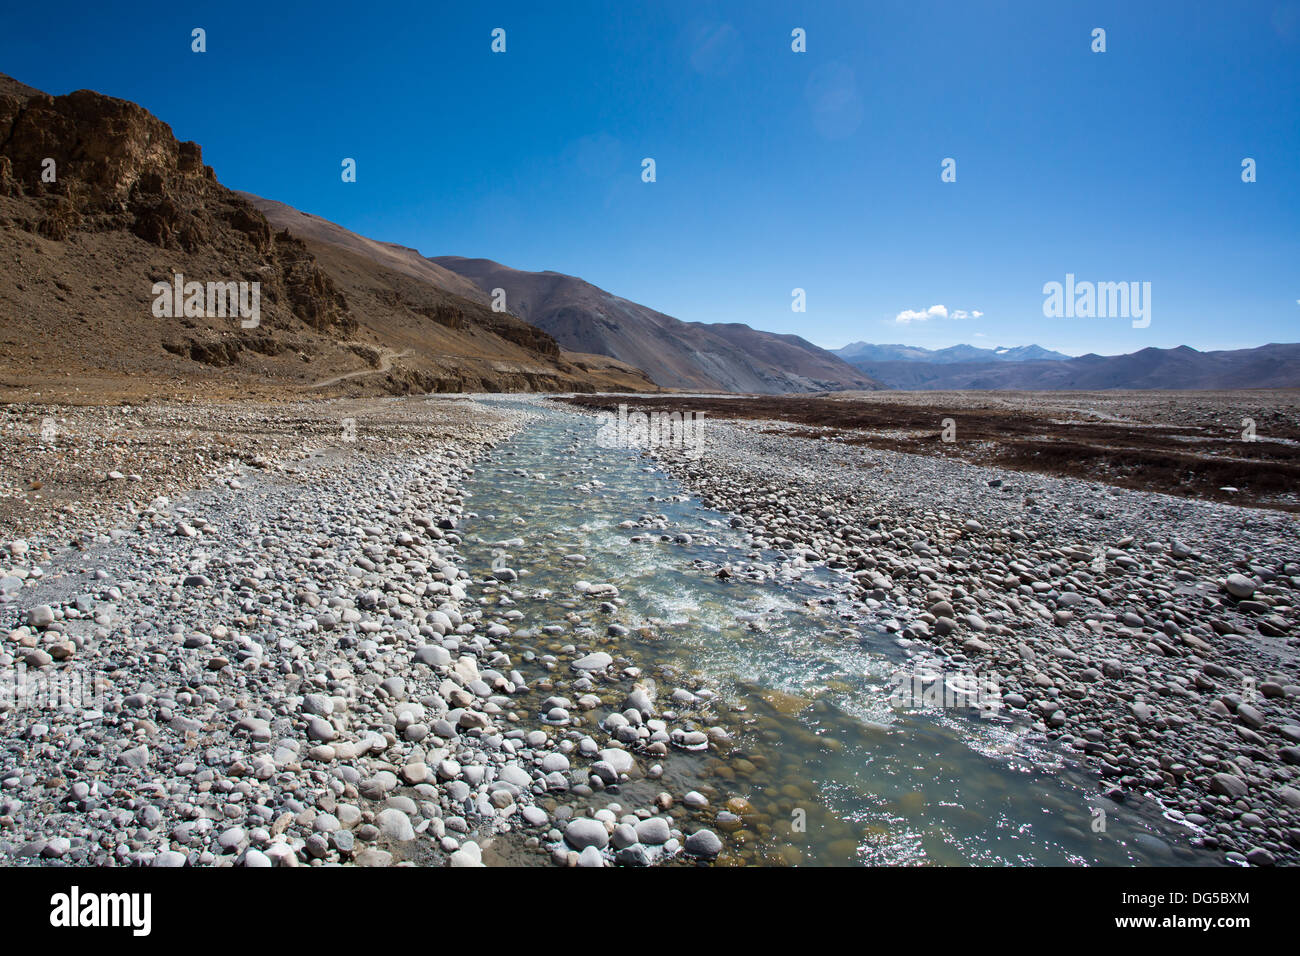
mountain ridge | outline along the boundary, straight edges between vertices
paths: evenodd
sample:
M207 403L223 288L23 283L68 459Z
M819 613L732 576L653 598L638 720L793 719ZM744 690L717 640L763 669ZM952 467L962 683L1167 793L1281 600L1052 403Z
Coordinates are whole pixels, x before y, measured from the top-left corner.
M1251 349L1199 351L1185 344L1167 349L1148 347L1132 353L1113 356L1090 354L1061 360L1011 362L1007 361L940 362L852 359L852 363L893 390L1001 390L1220 389L1300 387L1300 344L1271 343Z
M1011 347L998 347L990 349L964 344L957 345L937 350L899 344L874 344L863 342L855 342L831 351L852 364L855 360L868 361L916 361L938 363L947 363L984 360L1018 362L1044 360L1067 360L1070 356L1034 345Z
M0 370L7 388L46 387L53 366L59 377L93 381L100 392L310 388L332 383L345 392L510 391L588 391L597 388L654 389L646 376L609 358L566 354L551 336L515 317L492 312L471 285L398 247L352 238L332 247L273 225L248 199L221 184L197 143L178 141L169 125L137 104L86 89L53 97L0 73ZM228 283L258 289L259 315L249 323L211 307L212 288ZM153 289L181 276L208 288L209 301L186 299L184 308L158 308ZM297 212L296 226L313 218Z
M440 255L431 261L473 281L486 295L496 288L505 289L505 308L550 334L567 349L611 356L643 370L660 386L684 390L774 393L877 389L880 385L835 355L795 335L768 333L740 323L687 322L606 291L579 277L554 271L530 272L514 269L490 259Z

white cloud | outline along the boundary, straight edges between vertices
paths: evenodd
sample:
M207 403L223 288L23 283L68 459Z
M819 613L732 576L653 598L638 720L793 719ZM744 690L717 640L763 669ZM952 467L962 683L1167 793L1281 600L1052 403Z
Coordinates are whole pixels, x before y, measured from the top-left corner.
M895 322L906 324L915 321L925 321L931 318L948 318L948 309L943 305L932 305L928 310L921 311L904 310L897 314Z
M895 321L901 324L926 321L933 318L939 318L959 320L982 317L983 312L976 310L969 311L963 310L954 310L950 312L943 304L936 304L923 311L903 310L897 314Z

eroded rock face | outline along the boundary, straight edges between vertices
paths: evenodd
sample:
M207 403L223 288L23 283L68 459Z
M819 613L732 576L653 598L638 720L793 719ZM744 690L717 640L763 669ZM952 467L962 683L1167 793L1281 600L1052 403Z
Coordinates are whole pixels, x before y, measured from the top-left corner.
M159 248L193 254L217 248L237 278L261 282L268 327L292 328L295 320L318 332L344 338L357 329L346 299L301 241L285 233L275 234L264 216L247 201L220 184L197 143L177 141L169 126L136 104L84 90L61 96L12 92L0 96L0 194L32 199L40 213L25 225L47 239L63 241L76 232L125 231ZM197 361L228 365L249 345L237 335L214 354L200 341L177 343L176 352L192 352ZM55 182L45 182L49 159L54 160Z
M221 389L235 383L397 394L431 391L594 391L598 383L621 390L651 387L643 373L616 361L565 355L552 337L510 314L493 312L468 282L409 251L374 242L312 216L221 186L197 144L177 142L170 127L137 104L87 91L52 97L0 73L0 298L7 335L6 371L41 380L54 354L67 381L90 373L130 392L157 381L167 388ZM184 281L205 286L207 301L164 301L155 288ZM240 292L238 317L218 297L234 283ZM454 290L459 282L472 292L468 299Z

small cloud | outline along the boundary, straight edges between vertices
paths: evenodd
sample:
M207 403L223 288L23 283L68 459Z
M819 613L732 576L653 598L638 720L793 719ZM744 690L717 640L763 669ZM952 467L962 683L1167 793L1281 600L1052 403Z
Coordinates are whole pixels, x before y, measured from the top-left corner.
M954 310L950 312L943 304L936 304L923 311L904 310L897 314L895 321L901 324L925 321L936 318L960 320L969 319L977 319L983 316L984 312L976 310Z
M924 311L904 310L897 314L895 322L905 324L915 321L926 321L932 318L948 318L948 309L943 305L937 304Z

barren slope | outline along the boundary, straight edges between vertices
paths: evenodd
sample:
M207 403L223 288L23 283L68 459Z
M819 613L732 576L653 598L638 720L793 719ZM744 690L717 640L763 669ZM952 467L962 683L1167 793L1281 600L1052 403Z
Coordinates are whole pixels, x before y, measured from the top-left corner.
M587 367L563 358L553 338L525 323L443 289L444 282L475 295L467 283L399 248L351 236L351 249L279 231L246 199L221 185L196 144L178 142L167 125L136 104L84 90L52 98L0 74L0 390L10 397L41 391L75 401L118 396L308 387L332 379L346 392L450 390L580 390L648 387L648 379L613 364ZM260 320L247 329L239 316L155 315L154 283L171 282L176 274L200 283L259 282ZM46 157L55 159L56 182L42 181ZM326 262L317 258L309 244L329 251ZM310 218L294 213L303 233Z
M565 348L609 355L644 370L655 382L665 387L691 390L772 393L874 388L879 386L869 377L832 354L796 336L770 334L739 324L717 325L685 322L609 293L581 279L555 272L528 272L512 269L490 260L446 256L432 261L474 281L482 291L504 288L508 310L553 335Z

